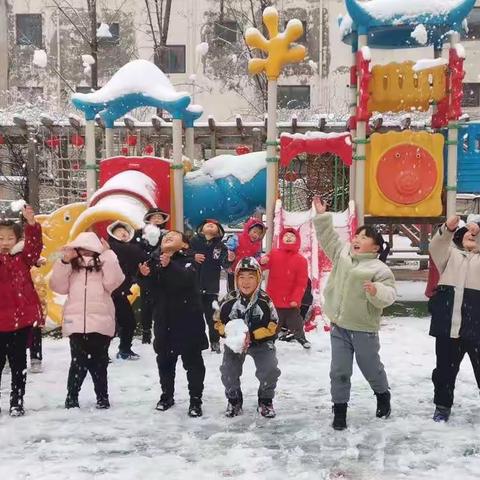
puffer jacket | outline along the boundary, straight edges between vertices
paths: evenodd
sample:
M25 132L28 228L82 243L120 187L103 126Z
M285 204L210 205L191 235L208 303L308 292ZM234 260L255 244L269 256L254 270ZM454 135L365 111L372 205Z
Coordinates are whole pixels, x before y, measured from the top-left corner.
M42 248L42 233L41 226L37 223L33 225L26 224L24 230L25 240L16 244L9 254L0 254L0 283L2 287L0 297L0 332L11 332L34 325L42 324L42 308L37 294L34 287L30 271L31 267L35 266L40 256Z
M453 242L454 232L450 232L443 224L432 239L429 248L432 259L440 275L438 283L429 302L429 309L432 316L430 330L430 335L437 337L464 338L475 343L480 343L480 252L467 252L456 247Z
M299 308L307 286L308 278L308 265L306 260L299 252L301 244L301 239L298 231L293 228L284 228L281 233L280 238L280 244L279 248L274 249L267 255L269 259L268 263L263 265L264 268L270 270L266 291L272 300L276 308L291 308L290 302L295 302ZM285 244L282 237L289 232L293 233L296 237L296 244Z
M373 253L355 254L351 252L351 244L343 244L334 229L331 214L326 213L317 215L313 220L319 242L324 251L333 264L333 268L324 291L325 302L324 309L326 315L332 322L345 329L373 333L378 332L383 309L394 303L396 297L395 280L392 272L389 267L379 260L377 255ZM377 294L372 296L363 290L364 281L372 281L377 289Z
M257 259L259 258L261 254L263 237L253 243L248 234L250 229L256 226L258 226L266 230L266 228L262 221L253 217L246 221L242 232L229 238L226 243L228 250L235 252L236 257L229 270L230 272L234 272L239 261L246 257L253 257Z
M112 292L120 286L125 278L118 261L117 257L113 251L109 249L105 250L95 233L91 232L81 233L69 246L73 248L81 248L92 251L98 254L102 267L100 272L90 268L93 262L90 257L78 271L73 269L70 263L65 264L62 260L58 260L54 265L50 279L50 286L53 291L59 294L68 296L63 308L63 316L62 331L64 336L69 336L74 333L99 333L111 337L115 334L115 309L111 296Z

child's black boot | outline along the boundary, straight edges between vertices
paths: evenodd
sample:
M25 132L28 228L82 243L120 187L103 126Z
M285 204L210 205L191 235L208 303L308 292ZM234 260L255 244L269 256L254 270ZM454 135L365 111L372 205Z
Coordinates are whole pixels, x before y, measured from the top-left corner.
M379 418L385 418L385 419L389 417L391 413L391 406L390 402L391 396L390 392L388 390L383 393L375 393L377 398L377 402L376 417Z
M338 430L343 430L347 428L346 418L348 403L337 403L333 405L332 410L334 414L334 417L332 425L333 429Z

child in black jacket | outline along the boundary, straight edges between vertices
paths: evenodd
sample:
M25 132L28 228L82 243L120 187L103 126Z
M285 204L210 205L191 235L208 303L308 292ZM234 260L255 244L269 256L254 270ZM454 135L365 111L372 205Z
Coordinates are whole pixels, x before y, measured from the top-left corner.
M149 281L154 303L154 349L156 353L162 394L156 408L162 412L174 406L174 384L177 359L180 354L187 376L190 397L189 416L198 417L202 415L202 397L204 385L205 369L201 351L208 348L208 342L205 332L205 323L203 318L201 297L194 257L189 251L188 239L181 232L170 231L162 239L161 249L154 253L149 263L140 265L140 271Z
M228 269L235 258L234 252L229 251L222 241L224 234L224 230L221 224L217 220L207 219L198 226L196 235L191 240L191 248L195 255L195 260L198 265L197 268L199 275L200 286L202 297L203 313L209 329L209 336L211 351L221 354L219 339L219 335L214 326L213 316L215 309L214 305L218 305L218 297L220 286L220 279L221 269Z
M131 294L130 289L135 282L138 270L138 265L147 259L146 253L141 249L139 245L131 242L134 236L134 229L127 223L116 221L110 225L107 229L109 236L108 240L110 247L117 256L119 261L120 266L125 276L123 283L112 293L112 297L115 307L115 311L117 330L120 339L119 350L117 354L117 359L128 360L137 360L140 356L131 350L132 342L136 324L134 313L128 297Z

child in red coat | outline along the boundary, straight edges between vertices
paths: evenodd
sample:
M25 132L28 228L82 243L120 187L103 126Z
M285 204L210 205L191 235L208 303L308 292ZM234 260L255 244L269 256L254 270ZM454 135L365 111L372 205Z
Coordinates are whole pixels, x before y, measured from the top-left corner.
M35 222L33 209L29 206L24 206L23 215L26 221L24 232L25 240L21 241L22 229L19 224L9 221L0 221L0 283L2 290L0 297L0 379L7 357L11 368L10 416L20 416L24 414L23 401L25 390L27 362L27 343L33 326L42 320L42 312L41 305L33 284L30 272L31 267L35 265L43 248L41 226Z
M306 259L299 252L301 241L298 231L292 228L284 228L280 236L280 246L262 258L260 262L264 268L270 270L266 292L272 300L279 317L278 330L281 340L281 329L286 328L303 347L307 349L311 347L310 343L306 340L303 325L303 320L300 314L300 308L308 281L308 267Z

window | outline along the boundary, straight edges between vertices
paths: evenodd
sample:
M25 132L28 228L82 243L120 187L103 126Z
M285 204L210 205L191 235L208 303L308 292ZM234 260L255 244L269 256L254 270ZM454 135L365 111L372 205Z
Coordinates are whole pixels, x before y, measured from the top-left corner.
M462 37L467 40L480 40L480 7L474 7L470 14L467 18L468 28L468 32L463 34Z
M304 109L310 107L310 86L290 85L288 86L278 86L278 108L295 109Z
M224 21L215 23L215 36L219 39L225 42L230 43L236 43L238 38L238 25L236 21Z
M78 93L86 94L91 93L95 90L90 86L76 86L75 90L76 90L77 94Z
M16 39L17 45L31 45L42 49L42 14L16 14Z
M17 87L17 90L23 100L30 103L33 103L39 100L37 99L43 95L43 87Z
M111 35L111 37L105 36L97 36L98 41L99 45L105 46L108 45L117 45L119 42L119 23L116 22L108 24L108 29ZM99 28L101 24L97 22L97 29Z
M462 107L480 107L480 83L465 83L463 86L463 91L464 95L462 103Z
M161 70L165 73L186 73L185 60L185 45L169 45L161 47L159 55L159 59L155 54L155 64L159 66Z
M298 39L294 42L296 43L305 45L307 42L307 21L301 21L301 22L303 26L303 35ZM284 29L286 29L288 22L289 21L285 21L284 24Z

